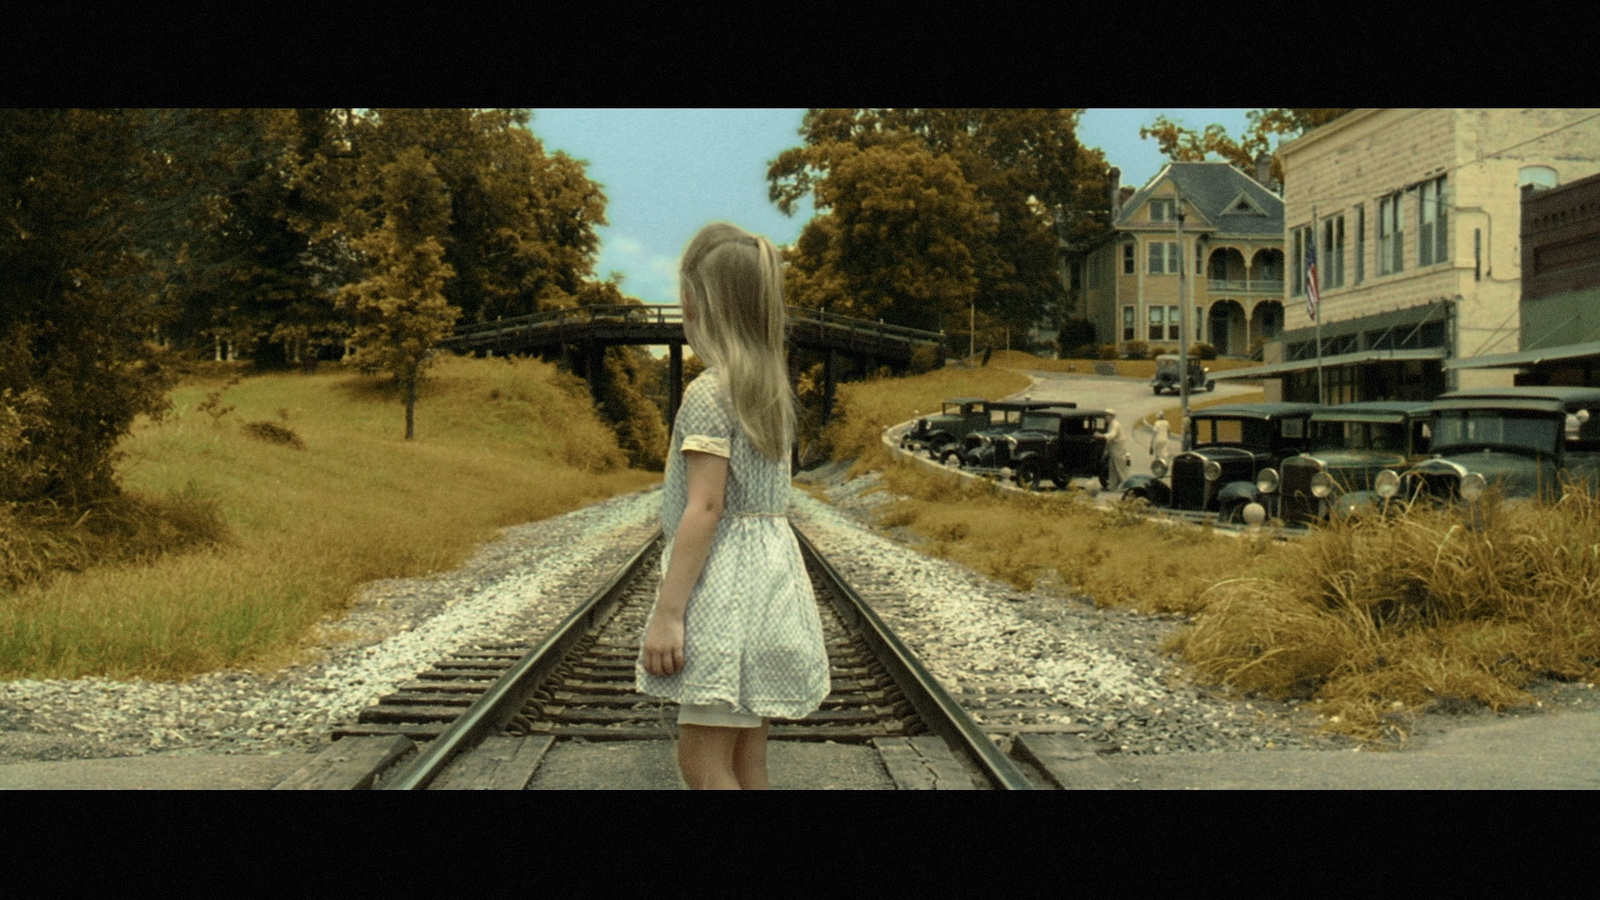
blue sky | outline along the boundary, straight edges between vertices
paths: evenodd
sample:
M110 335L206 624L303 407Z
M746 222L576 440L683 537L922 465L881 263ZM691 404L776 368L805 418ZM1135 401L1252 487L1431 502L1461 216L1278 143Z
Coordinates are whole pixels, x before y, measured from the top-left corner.
M623 292L651 303L676 303L676 262L681 250L702 224L721 219L763 234L779 244L794 242L813 211L808 206L785 218L767 199L766 168L783 150L799 145L803 109L535 109L530 127L550 152L560 150L587 163L587 176L602 185L607 198L607 226L599 229L602 245L596 268L597 275L623 274ZM1247 122L1245 109L1089 109L1081 117L1078 140L1104 150L1109 162L1121 169L1123 185L1141 186L1165 164L1153 140L1140 140L1138 130L1163 114L1197 130L1218 121L1232 134L1241 135Z

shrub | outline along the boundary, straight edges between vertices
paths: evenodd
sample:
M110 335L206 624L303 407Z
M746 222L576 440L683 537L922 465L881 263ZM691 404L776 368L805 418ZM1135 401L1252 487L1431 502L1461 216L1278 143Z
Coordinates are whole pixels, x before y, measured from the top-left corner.
M1208 343L1204 342L1196 342L1189 347L1189 354L1194 357L1204 360L1213 360L1217 358L1218 353L1215 347Z
M267 421L256 421L245 424L244 429L247 435L266 442L293 447L295 449L306 449L303 440L291 428Z
M1099 360L1115 360L1118 356L1118 347L1114 344L1104 344L1099 347L1096 355Z
M1135 340L1126 342L1123 346L1123 354L1124 358L1134 360L1145 360L1151 358L1151 352L1150 345L1144 341Z

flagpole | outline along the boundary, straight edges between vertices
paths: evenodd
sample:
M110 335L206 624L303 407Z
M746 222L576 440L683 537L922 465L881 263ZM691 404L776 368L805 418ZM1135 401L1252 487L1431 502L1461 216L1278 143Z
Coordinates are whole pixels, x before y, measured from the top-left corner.
M1315 325L1315 339L1317 351L1318 399L1318 405L1326 403L1323 366L1322 361L1323 349L1321 337L1320 292L1320 279L1318 279L1316 308L1313 316ZM1315 261L1315 246L1318 240L1318 232L1316 206L1313 202L1311 210L1311 226L1309 238L1311 258ZM1308 293L1313 291L1308 281L1307 287Z

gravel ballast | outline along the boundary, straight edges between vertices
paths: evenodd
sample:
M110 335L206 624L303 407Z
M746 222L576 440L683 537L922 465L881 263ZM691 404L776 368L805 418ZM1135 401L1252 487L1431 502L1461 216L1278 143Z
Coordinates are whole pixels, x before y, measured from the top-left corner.
M351 613L339 621L324 623L306 662L269 675L235 670L209 673L184 682L120 681L100 678L0 682L0 761L117 757L181 750L231 754L315 749L334 724L353 721L361 708L459 647L486 641L537 642L601 584L659 525L659 490L611 499L559 517L507 529L459 569L427 577L383 580L365 585Z

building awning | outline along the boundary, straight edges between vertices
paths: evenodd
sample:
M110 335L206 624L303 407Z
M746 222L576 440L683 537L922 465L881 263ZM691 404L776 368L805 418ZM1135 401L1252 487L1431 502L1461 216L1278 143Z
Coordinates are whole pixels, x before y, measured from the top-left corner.
M1345 366L1384 361L1435 360L1446 359L1447 349L1442 347L1404 350L1371 350L1321 357L1320 364L1324 367ZM1208 374L1209 378L1219 381L1233 379L1250 379L1280 377L1295 372L1316 369L1319 363L1317 358L1277 363L1249 368L1232 369Z
M1600 340L1586 343L1563 345L1534 350L1449 360L1444 363L1444 369L1505 368L1534 366L1547 361L1555 361L1588 356L1600 356Z

